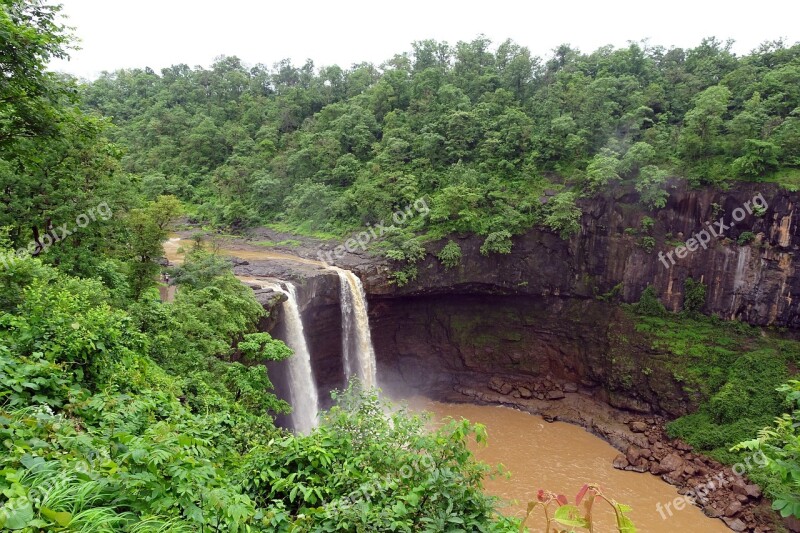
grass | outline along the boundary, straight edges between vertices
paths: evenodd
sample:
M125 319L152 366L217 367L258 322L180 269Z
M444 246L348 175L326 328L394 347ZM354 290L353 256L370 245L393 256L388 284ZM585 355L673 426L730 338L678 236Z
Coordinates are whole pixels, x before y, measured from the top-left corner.
M293 239L288 239L277 242L266 240L268 241L259 241L251 243L257 246L272 248L275 247L288 247L295 248L300 246L301 242L297 240Z
M671 314L663 317L643 316L637 318L637 331L649 335L654 350L668 355L667 364L675 379L682 383L686 391L696 395L702 400L697 411L679 418L668 424L667 429L671 437L680 437L701 452L725 463L731 464L740 460L743 454L729 451L732 446L744 440L754 438L759 430L771 424L774 419L785 411L781 395L775 389L790 379L800 361L800 343L782 337L775 332L737 322L727 322L714 317L701 316L694 318ZM761 483L774 485L780 481L761 473L754 477Z
M795 192L800 191L800 169L796 168L783 168L767 175L752 179L738 178L738 181L741 181L753 183L774 183L791 192Z

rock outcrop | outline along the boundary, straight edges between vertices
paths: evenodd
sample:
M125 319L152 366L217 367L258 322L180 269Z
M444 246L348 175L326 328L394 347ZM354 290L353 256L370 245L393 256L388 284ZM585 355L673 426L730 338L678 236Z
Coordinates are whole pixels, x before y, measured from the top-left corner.
M705 312L758 325L800 327L800 277L794 257L800 247L797 206L800 195L783 190L772 184L746 183L726 192L707 189L695 190L676 183L664 209L648 212L638 205L636 193L620 193L614 197L599 197L584 201L581 232L567 241L550 231L535 229L513 239L514 246L510 254L483 256L479 250L484 238L480 236L451 237L462 249L462 265L446 270L432 254L418 265L417 280L399 288L387 283L386 266L364 256L346 256L345 261L361 275L368 293L375 298L413 295L477 293L589 299L615 291L623 302L636 302L647 285L652 285L669 310L680 310L683 302L683 280L689 276L708 285ZM753 199L760 196L768 206L760 217L755 209L720 236L682 258L659 260L659 253L669 253L712 223L721 219L727 227L746 203L753 209ZM430 251L437 252L447 241L431 244ZM646 216L653 220L652 228L647 229Z

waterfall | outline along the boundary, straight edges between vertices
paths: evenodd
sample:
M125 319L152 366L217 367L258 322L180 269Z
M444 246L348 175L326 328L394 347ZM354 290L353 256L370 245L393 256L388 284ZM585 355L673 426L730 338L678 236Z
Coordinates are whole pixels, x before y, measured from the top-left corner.
M377 387L376 366L375 355L371 339L368 317L366 295L360 280L353 272L332 266L328 268L337 272L340 279L340 292L342 323L343 351L345 374L348 381L353 374L358 377L366 388Z
M287 299L282 305L286 335L286 344L295 352L288 360L288 368L291 402L293 409L291 417L295 431L300 433L307 434L316 426L319 407L317 390L302 321L297 302L297 295L295 285L284 281L286 289L277 284L271 283L264 286L286 295Z

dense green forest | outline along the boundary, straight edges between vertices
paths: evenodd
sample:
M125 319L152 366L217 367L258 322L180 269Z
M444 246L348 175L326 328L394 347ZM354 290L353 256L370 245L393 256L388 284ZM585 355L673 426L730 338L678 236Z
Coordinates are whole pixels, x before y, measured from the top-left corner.
M696 184L722 184L735 179L770 179L800 186L800 46L769 42L745 56L733 55L730 43L711 38L688 50L634 42L622 50L608 47L586 54L563 44L547 59L535 57L525 48L508 41L495 46L481 37L454 45L433 41L414 42L410 53L399 54L380 65L328 66L318 69L309 61L299 68L287 59L274 66L245 66L235 57L221 57L208 69L178 65L156 73L149 69L114 71L80 87L85 106L113 120L108 136L126 151L120 163L150 198L171 193L192 206L196 217L235 227L282 222L296 230L337 232L377 222L421 197L430 202L431 216L412 221L408 229L437 238L456 231L491 236L496 243L539 223L568 234L578 227L574 198L630 182L640 191L646 207L664 206L667 177L681 176ZM546 188L563 192L544 207L538 199Z
M314 67L314 63L245 66L235 57L222 57L208 69L179 65L162 70L122 70L85 82L46 70L50 59L67 56L74 40L58 20L58 8L40 1L4 0L0 9L0 316L0 528L24 531L516 531L519 523L496 513L496 501L483 493L483 478L494 470L473 459L467 442L487 439L483 427L462 420L428 432L423 419L401 409L386 417L384 401L354 381L310 435L293 435L274 425L273 416L291 408L274 396L264 361L286 359L292 351L255 327L265 311L232 273L228 262L197 248L173 274L180 287L174 302L162 303L156 288L163 240L180 217L237 230L268 224L302 234L337 234L378 223L421 199L430 210L398 229L383 251L400 262L418 260L425 240L470 233L485 236L483 253L508 253L512 236L540 224L566 237L581 228L577 198L633 186L645 210L665 205L670 178L683 177L693 184L724 187L736 179L777 181L794 190L800 187L800 45L771 42L744 56L733 55L730 43L709 38L688 51L638 43L586 53L562 45L546 60L509 41L495 46L483 37L456 45L426 40L380 65ZM729 410L713 410L731 399L716 394L712 405L671 429L722 457L736 440L755 436L755 427L736 425ZM797 486L796 411L750 448L767 444L775 461L776 491ZM708 326L697 314L671 318L653 300L643 322L655 330L676 319L679 332ZM768 389L758 405L777 411L797 408L797 383L781 389L789 403ZM770 387L788 378L783 367L760 379ZM445 264L459 259L460 251L453 242L439 256ZM719 426L730 433L725 441L709 435ZM746 380L747 367L723 377ZM720 368L708 371L723 386ZM767 347L784 356L784 345Z

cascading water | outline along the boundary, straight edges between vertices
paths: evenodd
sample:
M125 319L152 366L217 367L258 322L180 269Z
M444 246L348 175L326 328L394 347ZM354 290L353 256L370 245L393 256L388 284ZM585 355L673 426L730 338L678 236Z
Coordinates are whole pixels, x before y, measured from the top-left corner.
M297 302L297 295L295 285L284 281L286 289L275 283L266 284L263 288L269 288L286 295L287 299L282 305L286 334L286 343L295 353L288 360L288 371L290 383L290 391L292 407L292 421L295 431L305 434L309 433L317 424L317 420L319 407L317 390L302 321Z
M348 379L355 374L366 388L377 387L377 376L375 355L370 334L366 296L363 286L359 278L352 272L336 267L328 267L338 273L340 280L340 293L342 320L343 354L346 378Z

